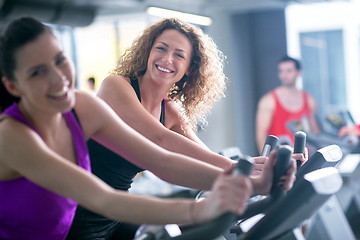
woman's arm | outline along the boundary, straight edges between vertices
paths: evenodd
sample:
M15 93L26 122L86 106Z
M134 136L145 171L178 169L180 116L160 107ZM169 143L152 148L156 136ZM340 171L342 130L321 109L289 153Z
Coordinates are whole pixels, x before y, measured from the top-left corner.
M211 199L199 203L188 200L167 200L140 196L130 195L122 191L116 191L97 178L51 150L38 135L24 125L9 119L0 124L1 135L0 140L0 165L12 170L13 172L30 180L36 184L61 195L72 199L87 208L97 213L116 220L137 223L163 224L168 223L199 223L215 217L226 211L240 213L244 210L247 199L251 191L251 186L247 178L241 177L234 177L228 174L221 174L216 182ZM2 174L0 179L4 180Z
M252 187L253 185L253 190L255 195L265 195L269 193L271 189L273 180L274 167L276 162L276 151L272 151L269 156L269 157L264 163L261 175L251 177ZM294 158L295 154L293 154L291 159L289 168L287 172L286 176L282 176L279 183L280 187L286 190L291 189L295 180L296 166L296 162ZM260 160L264 158L258 157L256 157Z
M98 92L98 96L104 100L116 113L120 118L134 129L158 145L168 150L186 155L225 169L229 168L233 161L211 151L205 148L191 140L177 133L166 128L149 113L145 109L138 100L136 95L128 80L121 76L110 76L104 80Z
M98 142L141 168L149 170L162 179L168 182L197 189L210 189L214 181L222 169L206 163L194 159L187 156L165 150L144 137L126 124L119 118L109 106L100 99L85 93L77 93L77 103L75 108L77 112L87 137L91 137Z
M121 155L137 166L149 170L162 179L171 183L193 188L208 190L222 170L214 166L177 153L170 152L162 148L145 138L122 121L113 111L108 105L99 99L84 93L78 93L76 110L85 130L94 133L93 138L113 151ZM262 194L270 189L274 163L275 161L275 156L271 156L265 163L263 172L260 177L253 178L253 183L255 194ZM290 189L293 183L294 179L295 168L289 168L288 177L284 183L284 188ZM91 126L97 126L95 133ZM88 119L86 122L81 119ZM265 157L257 157L261 159Z

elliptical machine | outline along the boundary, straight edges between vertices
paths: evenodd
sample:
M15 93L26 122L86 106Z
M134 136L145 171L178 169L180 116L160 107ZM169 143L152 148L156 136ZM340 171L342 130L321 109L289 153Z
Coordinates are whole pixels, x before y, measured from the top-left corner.
M305 220L309 218L335 193L341 188L342 182L341 176L336 168L328 167L305 174L303 179L291 190L275 204L264 213L264 215L249 231L238 234L235 238L243 240L265 240L276 239L280 240L289 239L304 239L299 227ZM143 232L137 235L136 240L152 240L196 240L200 239L207 240L218 238L223 232L227 230L229 225L238 217L231 213L227 213L216 219L200 225L182 228L180 225L181 234L179 231L176 236L171 234L166 226L158 226L156 230L151 229L142 228Z
M287 124L287 128L294 133L301 131L305 132L307 136L307 147L309 151L309 157L319 149L334 144L339 146L342 150L344 156L350 153L355 153L360 152L360 142L358 136L348 135L341 138L337 135L342 126L350 126L355 125L349 112L344 113L332 114L328 115L323 123L319 125L321 129L321 133L317 134L312 133L310 129L307 117L304 115L301 121L292 121Z
M260 221L250 228L248 232L241 231L234 232L235 239L301 239L302 234L299 228L304 221L312 216L331 196L339 190L342 184L342 180L338 171L333 167L321 169L316 172L311 172L320 167L335 165L342 156L340 148L336 146L331 146L320 150L305 163L299 170L296 183L286 196L278 190L272 192L272 194L258 203L249 204L248 210L241 216L235 216L232 214L225 214L217 219L198 226L184 227L176 227L175 235L170 229L175 226L153 226L145 225L140 228L137 235L136 240L145 239L162 240L169 239L214 239L220 236L232 226L236 219L247 219L260 213L264 214ZM291 152L286 152L285 148L280 148L277 163L283 162L281 159L290 158ZM283 175L279 175L279 170L275 172L274 178L278 179ZM275 169L279 168L285 169L286 163L281 166L276 166ZM268 202L275 202L272 207ZM269 199L276 199L279 201L269 201ZM240 158L239 163L245 161ZM287 212L284 214L279 214L279 212ZM261 207L256 210L256 205ZM237 224L241 228L241 224ZM331 187L328 186L330 182ZM266 210L265 204L268 208Z

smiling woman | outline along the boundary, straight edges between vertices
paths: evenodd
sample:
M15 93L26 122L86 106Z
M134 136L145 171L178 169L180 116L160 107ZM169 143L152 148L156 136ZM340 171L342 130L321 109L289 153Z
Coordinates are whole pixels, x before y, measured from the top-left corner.
M161 97L164 99L169 99L178 103L182 112L182 117L187 119L188 124L183 124L183 128L196 129L196 123L205 123L205 116L212 107L215 102L224 96L226 77L223 71L223 62L225 57L213 41L211 37L203 33L201 29L191 24L176 19L170 18L161 20L151 25L145 29L142 35L135 40L130 48L125 53L119 61L118 66L114 69L112 77L139 78L141 90L141 95L157 95L157 93L150 94L153 90L142 86L145 82L149 81L149 72L152 68L150 60L150 55L161 41L167 47L163 51L178 50L174 54L174 60L177 53L177 58L185 57L184 61L190 63L186 68L177 70L177 75L173 77L173 84L170 88L166 85L161 87L162 92Z
M68 233L78 203L96 213L113 220L134 223L151 223L155 224L178 223L200 223L214 218L227 211L238 213L243 211L251 190L251 185L248 179L221 173L221 169L198 161L189 157L171 152L159 147L126 125L103 101L89 94L74 90L74 70L71 62L63 53L61 46L49 27L31 18L22 18L11 22L0 39L0 87L6 95L1 95L0 104L2 111L0 121L0 239L24 240L41 239L64 240ZM92 137L114 151L126 157L131 163L141 168L147 168L170 182L189 187L202 188L210 188L215 181L213 196L201 202L177 199L169 200L131 195L123 191L117 191L90 173L90 161L85 141ZM196 180L189 181L190 175L199 176ZM229 201L222 196L230 197L235 200ZM184 164L190 169L184 169ZM176 174L179 170L182 174Z
M153 47L150 52L147 66L147 70L143 76L139 76L139 80L142 87L146 89L151 87L153 92L160 88L164 89L163 93L156 93L154 94L165 96L171 87L179 81L184 75L188 75L189 73L188 69L190 64L192 49L191 43L187 37L175 30L165 30L156 40ZM144 78L149 79L147 82Z
M105 79L99 89L98 96L107 102L124 121L143 135L166 149L184 154L201 160L222 168L227 169L234 162L209 150L196 135L194 131L198 123L205 123L205 116L215 102L223 96L226 78L223 72L223 63L224 57L210 37L203 33L201 29L191 24L172 18L161 20L151 25L135 40L130 48L124 53L112 75ZM115 188L127 191L130 187L133 179L137 173L144 170L131 164L124 158L118 156L95 141L91 140L88 143L93 173ZM71 230L68 239L94 239L95 236L102 239L110 239L114 234L114 239L134 239L132 227L123 223L115 222L94 214L85 209L79 207ZM190 178L195 181L196 176ZM87 228L89 224L93 228ZM183 174L179 171L179 175Z
M137 131L155 143L168 150L189 156L222 169L227 169L235 162L209 150L197 136L194 130L198 123L204 122L206 113L211 109L215 101L223 96L226 78L223 71L223 63L224 57L211 38L198 27L173 18L159 20L146 28L122 57L112 75L106 78L102 83L97 94L101 98L106 101L121 119ZM127 191L130 187L134 176L139 172L151 168L156 169L155 162L144 168L135 165L124 156L121 157L94 140L88 141L92 169L93 173L115 188ZM93 213L79 206L68 239L134 239L134 227L121 222L116 222ZM192 183L200 180L211 185L212 179L198 175L191 175L186 178ZM184 169L176 171L175 175L184 178L184 172L191 171L191 166L185 162L179 163ZM265 186L271 183L263 178L255 188L257 192L259 186ZM266 162L264 156L261 162Z
M44 109L48 110L53 109L54 112L64 112L70 107L74 105L74 90L69 86L73 84L74 72L72 64L68 61L59 45L55 36L51 34L45 34L39 37L37 42L30 43L22 48L22 57L18 59L17 66L23 66L21 68L17 67L17 71L14 72L14 79L24 79L27 81L13 81L9 79L9 77L4 76L3 82L12 95L19 97L27 101L39 104L35 104L31 111L39 111L39 113ZM21 104L20 106L23 111L27 111ZM34 55L34 49L37 54Z

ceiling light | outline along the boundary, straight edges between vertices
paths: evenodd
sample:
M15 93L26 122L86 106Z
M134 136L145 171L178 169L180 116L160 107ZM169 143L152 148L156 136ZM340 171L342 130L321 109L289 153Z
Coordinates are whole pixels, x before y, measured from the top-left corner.
M146 11L149 15L151 15L166 18L178 18L184 21L199 25L207 26L211 25L212 21L211 18L194 14L186 13L162 8L154 7L148 7Z

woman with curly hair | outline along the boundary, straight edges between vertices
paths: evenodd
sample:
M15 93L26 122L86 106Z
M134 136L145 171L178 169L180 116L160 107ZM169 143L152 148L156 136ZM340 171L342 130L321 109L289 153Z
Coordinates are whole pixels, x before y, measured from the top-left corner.
M135 77L139 78L140 86L142 81L151 82L146 80L147 76L151 71L148 60L157 38L166 30L173 30L171 35L182 37L188 48L186 54L183 49L179 48L177 52L167 54L175 54L175 59L166 59L167 49L158 49L166 55L160 56L162 60L172 62L176 61L176 57L181 59L187 68L185 72L177 72L176 76L172 73L168 73L172 79L165 84L160 84L163 99L170 100L178 105L182 112L181 117L188 120L188 124L183 123L181 135L185 135L192 132L189 128L195 129L198 123L206 124L205 117L206 113L210 110L215 102L224 96L225 84L226 78L223 72L223 61L225 58L219 50L211 38L203 33L201 29L190 24L182 22L176 19L166 19L151 26L144 31L143 35L136 40L130 49L127 50L119 62L117 67L113 72L114 75L119 75L129 79ZM150 91L153 96L159 93ZM180 43L181 48L184 48L184 44ZM164 71L159 70L166 75Z
M209 150L205 145L196 135L194 131L198 123L204 123L206 114L212 107L215 101L223 96L226 78L223 72L223 56L211 38L203 33L201 29L192 25L179 20L170 18L162 20L146 28L143 33L124 54L112 74L103 81L97 95L110 105L120 118L137 131L153 142L168 150L186 155L226 170L235 162ZM88 142L93 173L115 188L127 191L130 187L134 176L143 169L132 164L94 141ZM106 219L79 207L68 239L111 239L111 235L123 239L133 239L133 232L129 231L130 226ZM257 157L256 161L265 162L265 157ZM269 185L259 180L259 186ZM185 162L184 169L191 168ZM199 176L193 176L194 180ZM124 236L129 232L130 236Z

